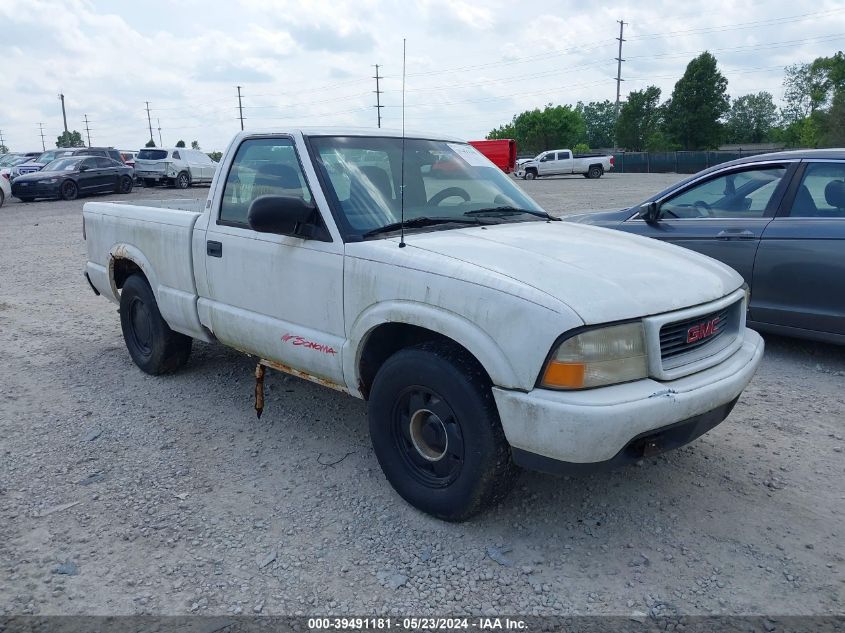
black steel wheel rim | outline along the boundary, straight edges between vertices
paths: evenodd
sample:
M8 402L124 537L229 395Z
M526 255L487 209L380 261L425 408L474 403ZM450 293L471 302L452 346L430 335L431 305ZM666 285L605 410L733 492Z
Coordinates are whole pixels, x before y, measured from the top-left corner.
M464 442L460 424L453 410L441 396L427 387L413 386L405 389L399 394L393 409L391 430L394 446L408 472L415 481L429 488L443 488L454 482L459 475L464 463Z
M145 303L137 297L133 297L130 302L128 309L128 318L130 335L134 346L139 353L146 357L150 356L152 352L152 334L150 313Z
M76 190L76 185L71 181L66 181L62 187L63 194L68 197L74 197Z
M131 189L131 185L132 183L130 178L128 177L123 177L121 180L121 185L120 187L122 192L127 193Z

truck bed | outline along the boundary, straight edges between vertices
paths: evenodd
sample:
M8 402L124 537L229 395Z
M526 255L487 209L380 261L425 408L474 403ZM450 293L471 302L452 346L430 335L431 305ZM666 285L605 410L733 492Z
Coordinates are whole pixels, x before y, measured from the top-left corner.
M197 294L194 271L193 244L194 227L200 215L196 208L202 209L205 201L165 200L137 204L89 202L83 206L83 216L87 235L88 261L86 271L93 286L102 294L116 303L120 302L119 287L122 283L119 273L119 260L129 256L140 265L156 297L160 312L172 329L197 338L206 339L207 335L200 324L196 308ZM117 284L111 281L117 277Z

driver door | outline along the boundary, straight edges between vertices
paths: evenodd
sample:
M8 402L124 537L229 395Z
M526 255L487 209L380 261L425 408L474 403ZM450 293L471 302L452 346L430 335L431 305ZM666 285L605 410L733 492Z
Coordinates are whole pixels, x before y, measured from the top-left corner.
M764 230L771 221L784 193L788 181L787 172L792 173L786 164L766 164L717 172L704 180L695 181L681 191L659 202L658 220L652 223L635 217L625 223L628 231L674 243L714 258L729 265L742 275L746 282L751 283L756 253Z
M556 156L555 152L547 152L538 160L538 173L543 176L554 175L556 168Z

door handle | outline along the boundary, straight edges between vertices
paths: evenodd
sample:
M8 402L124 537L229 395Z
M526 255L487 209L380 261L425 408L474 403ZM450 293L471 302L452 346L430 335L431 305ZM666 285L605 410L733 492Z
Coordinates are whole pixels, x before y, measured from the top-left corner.
M207 243L207 255L209 256L221 258L222 256L222 243L218 241L213 241L209 240Z
M755 234L753 231L746 229L729 229L720 231L716 236L717 239L726 240L736 239L743 240L755 239Z

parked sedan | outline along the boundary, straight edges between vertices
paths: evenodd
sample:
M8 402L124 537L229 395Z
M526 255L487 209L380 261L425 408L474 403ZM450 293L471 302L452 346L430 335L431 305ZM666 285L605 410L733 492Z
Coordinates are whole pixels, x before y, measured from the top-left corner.
M612 228L672 242L725 262L741 273L752 290L747 324L759 330L845 345L845 149L784 152L748 157L713 167L685 179L636 206L621 210L572 216L568 220ZM683 275L682 269L660 274Z
M97 156L76 156L56 160L45 166L41 171L17 177L12 183L12 195L25 202L31 201L37 198L60 198L71 201L81 195L104 192L130 193L133 187L132 169L114 159Z

